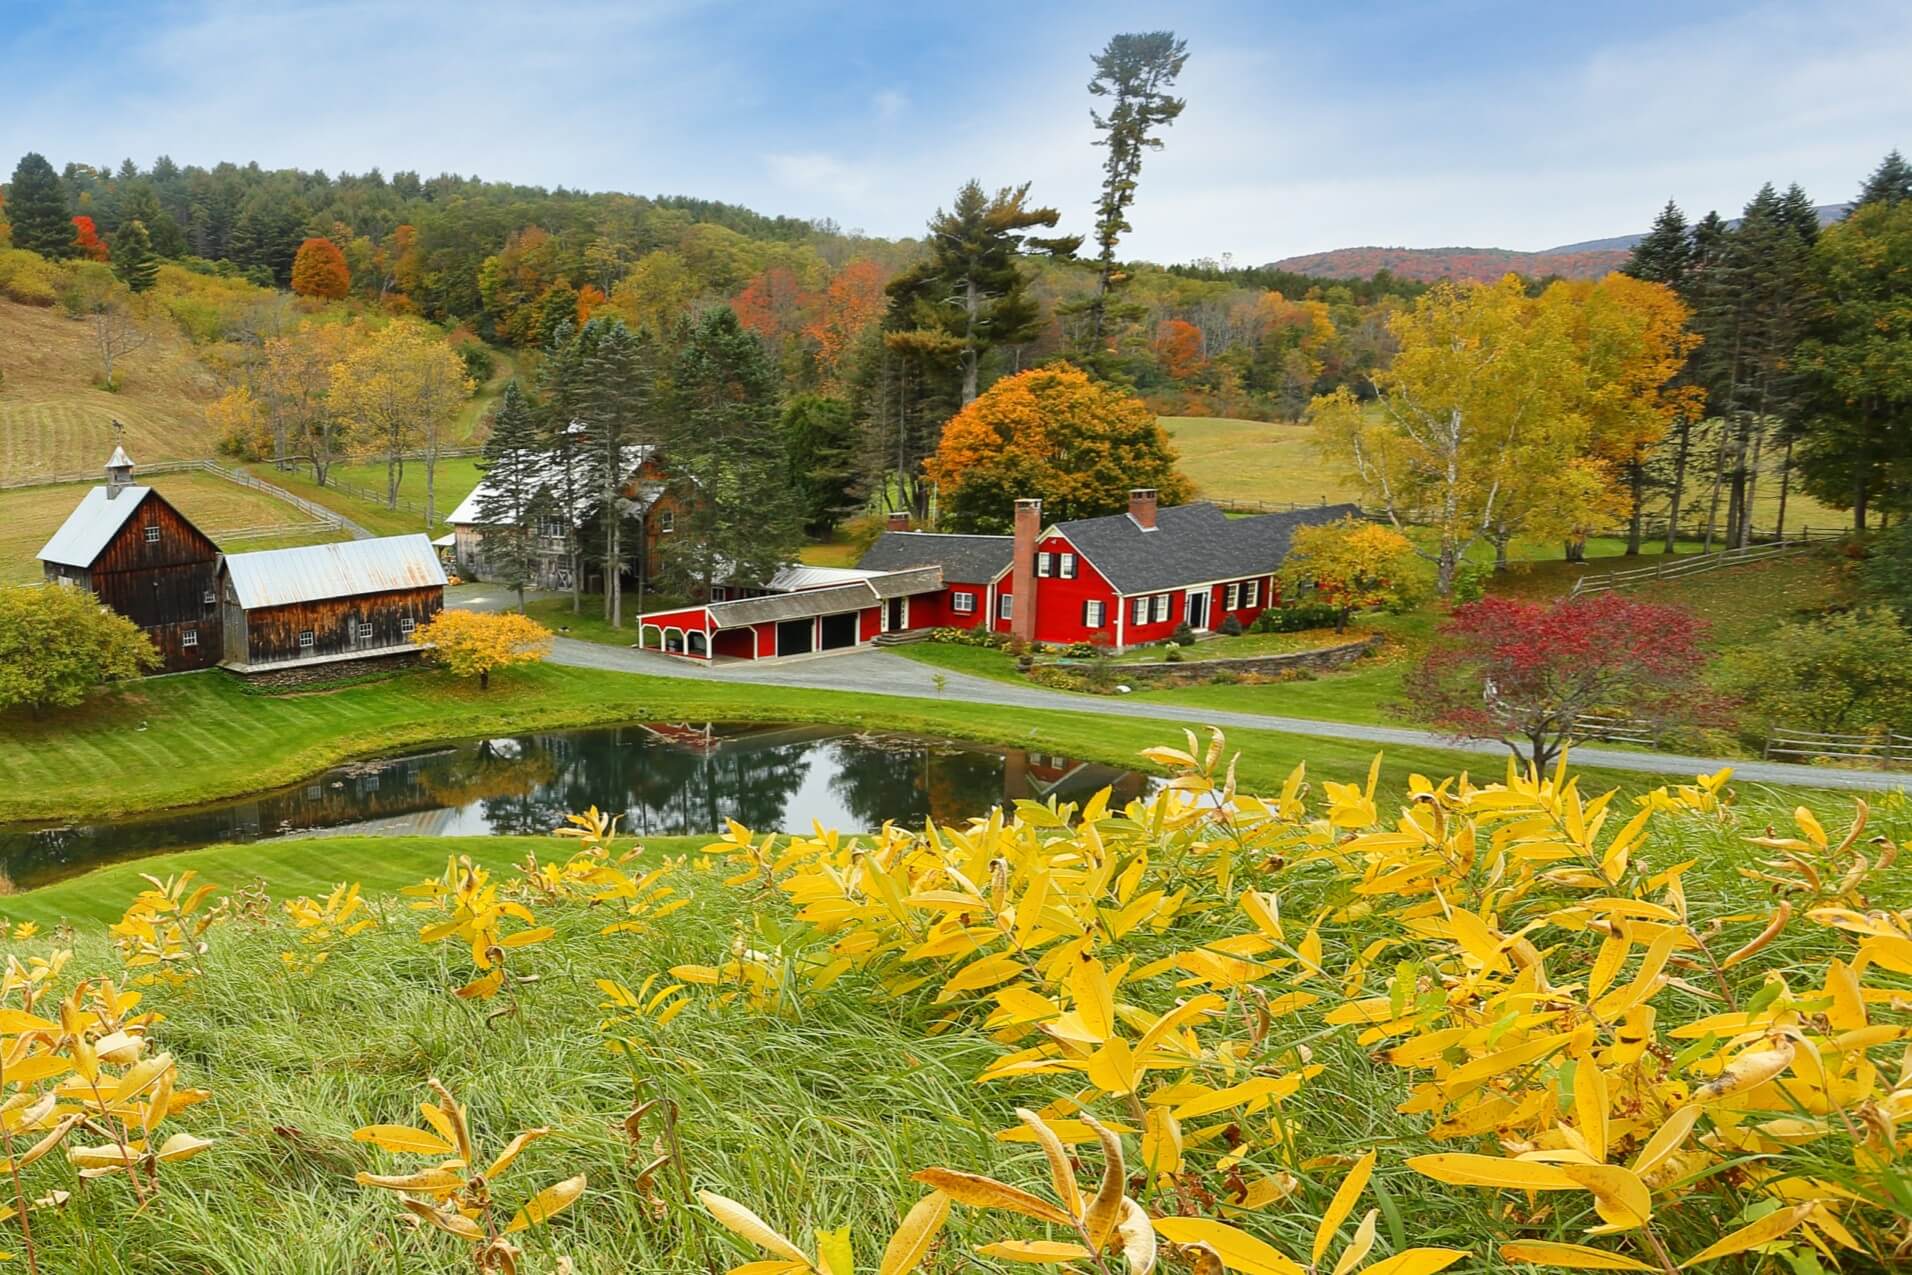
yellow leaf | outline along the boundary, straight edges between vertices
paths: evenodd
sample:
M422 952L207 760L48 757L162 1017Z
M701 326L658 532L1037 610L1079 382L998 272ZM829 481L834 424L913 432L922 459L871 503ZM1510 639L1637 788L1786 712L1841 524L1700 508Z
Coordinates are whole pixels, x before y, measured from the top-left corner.
M761 1248L800 1265L806 1270L811 1268L810 1259L790 1241L777 1232L746 1206L710 1191L698 1191L699 1200L724 1227Z
M1701 1104L1714 1102L1756 1087L1782 1073L1795 1059L1795 1047L1791 1040L1782 1038L1770 1049L1744 1052L1737 1057L1712 1080L1694 1092L1693 1101Z
M1098 1041L1108 1040L1115 1032L1115 1012L1112 987L1103 963L1093 957L1077 961L1069 973L1068 984L1075 1002L1076 1011L1091 1038Z
M1134 1056L1127 1042L1118 1035L1110 1038L1088 1059L1087 1074L1089 1081L1110 1095L1120 1096L1134 1091L1137 1079L1137 1073Z
M483 1176L489 1180L495 1180L504 1172L530 1142L550 1133L550 1128L538 1127L519 1133L493 1161L486 1169Z
M460 998L471 999L489 999L499 991L502 985L504 973L503 967L499 967L463 986L455 990L454 995Z
M1342 1180L1322 1217L1315 1233L1311 1254L1311 1265L1318 1265L1339 1225L1351 1211L1369 1181L1378 1154L1371 1149L1356 1162Z
M1610 1226L1629 1230L1644 1225L1652 1216L1650 1193L1638 1175L1628 1168L1601 1164L1563 1163L1557 1167L1575 1182L1593 1194L1598 1215Z
M882 1257L878 1275L907 1275L919 1266L946 1221L950 1206L950 1197L939 1191L932 1191L914 1205L892 1236Z
M1816 1202L1809 1202L1786 1209L1777 1210L1724 1236L1680 1264L1682 1269L1720 1258L1744 1252L1782 1237L1798 1227L1817 1207Z
M1073 1229L1077 1222L1054 1205L1034 1195L986 1177L943 1168L930 1168L913 1173L912 1179L948 1195L957 1202L972 1207L1001 1209Z
M409 1126L391 1125L371 1125L356 1130L353 1135L354 1140L371 1143L389 1151L406 1154L445 1155L453 1153L456 1149L452 1143L428 1131Z
M60 1023L10 1007L0 1007L0 1034L12 1035L33 1032L45 1032L57 1034L63 1030Z
M1633 1258L1582 1245L1549 1241L1506 1242L1500 1246L1499 1255L1505 1262L1525 1262L1538 1265L1590 1270L1643 1271L1656 1271L1660 1268Z
M817 1228L816 1241L818 1248L818 1267L822 1275L854 1275L854 1254L850 1229L846 1226L833 1229Z
M1379 1214L1379 1209L1370 1209L1357 1227L1355 1234L1338 1258L1333 1270L1333 1275L1349 1275L1365 1258L1373 1246L1376 1236L1376 1225Z
M1225 1223L1202 1218L1182 1217L1155 1218L1153 1225L1158 1235L1180 1245L1204 1244L1213 1250L1227 1268L1248 1275L1306 1275L1302 1267L1265 1242Z
M212 1146L213 1141L182 1132L168 1137L160 1146L155 1154L157 1159L163 1162L176 1162L191 1158Z
M554 927L544 926L521 930L497 939L497 945L502 948L513 949L532 945L552 937L556 932Z
M1053 1186L1064 1210L1072 1216L1079 1216L1082 1210L1082 1197L1067 1151L1055 1133L1039 1115L1025 1108L1017 1108L1017 1115L1030 1130L1044 1153L1049 1165Z
M1104 1173L1096 1195L1089 1203L1082 1217L1081 1227L1089 1243L1099 1254L1107 1247L1109 1239L1121 1219L1127 1178L1123 1152L1118 1134L1084 1114L1083 1118L1096 1132L1100 1140L1105 1160Z
M485 1238L483 1229L475 1222L454 1211L438 1208L424 1201L403 1198L399 1201L405 1209L440 1229L466 1240L480 1241Z
M1146 1212L1132 1199L1124 1198L1116 1232L1130 1275L1149 1275L1156 1263L1157 1255L1156 1235Z
M1016 976L1023 968L1015 958L1007 955L994 955L981 958L964 967L946 982L937 997L937 1003L943 1003L964 993L993 986Z
M983 1256L1009 1261L1036 1264L1054 1264L1090 1258L1091 1254L1088 1249L1078 1243L1030 1240L1003 1240L979 1247L976 1251Z
M1701 1113L1700 1107L1689 1105L1675 1110L1648 1139L1639 1152L1632 1167L1635 1173L1644 1176L1648 1174L1679 1147L1693 1128Z
M1575 1190L1580 1185L1565 1174L1560 1167L1544 1163L1464 1153L1441 1153L1411 1157L1406 1162L1408 1167L1435 1180L1455 1185L1491 1187L1530 1190Z
M1432 1275L1468 1255L1469 1251L1435 1247L1412 1248L1363 1268L1361 1275Z

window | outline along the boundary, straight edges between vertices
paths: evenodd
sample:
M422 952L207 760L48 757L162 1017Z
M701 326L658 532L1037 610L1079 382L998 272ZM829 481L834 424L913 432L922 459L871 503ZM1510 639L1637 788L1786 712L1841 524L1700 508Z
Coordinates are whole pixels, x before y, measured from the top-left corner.
M361 640L368 640L372 638L374 634L374 626L368 622L359 622L356 627L357 637Z
M1066 552L1059 555L1059 574L1062 579L1076 579L1077 571L1077 559L1075 554Z
M1139 625L1149 623L1150 598L1143 596L1133 599L1133 606L1132 623Z
M415 627L415 620L408 616L400 619L399 626L401 634L408 636L412 633Z
M1047 552L1037 553L1036 562L1036 575L1040 577L1051 577L1053 570L1054 554Z
M660 534L668 534L674 530L674 512L670 510L659 510L657 516L657 526Z
M973 614L976 608L976 595L971 592L954 592L952 596L952 610L958 614Z
M1233 611L1239 609L1241 605L1241 592L1242 586L1238 583L1230 583L1225 587L1224 610Z
M1169 619L1170 603L1170 595L1164 593L1153 596L1153 620L1157 623L1165 622Z
M1241 605L1245 608L1253 608L1260 605L1260 579L1247 581L1243 586L1243 595Z
M196 627L187 627L182 630L182 647L189 648L195 648L199 645Z
M1083 624L1089 628L1100 628L1104 625L1106 618L1106 608L1104 602L1097 600L1085 601Z
M155 524L147 524L144 529L144 538L146 543L151 544L157 544L160 540L160 528Z
M998 596L998 604L997 608L999 620L1007 621L1012 618L1013 595L1003 594Z
M314 647L315 641L315 635L313 630L305 630L300 633L299 638L299 645L302 650L308 650Z
M203 595L203 603L207 608L216 605L216 596L215 592L211 590L206 590Z
M553 517L544 517L539 520L539 534L545 538L560 539L565 536L565 525L561 519Z

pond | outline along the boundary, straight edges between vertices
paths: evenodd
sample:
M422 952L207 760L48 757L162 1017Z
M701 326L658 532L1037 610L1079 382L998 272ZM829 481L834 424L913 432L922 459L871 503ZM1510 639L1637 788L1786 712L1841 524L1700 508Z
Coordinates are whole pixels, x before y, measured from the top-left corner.
M961 821L1018 798L1085 800L1101 787L1114 786L1117 803L1144 792L1150 781L1133 771L1033 752L813 726L638 725L493 738L342 766L294 787L217 805L62 827L0 826L0 874L21 890L113 860L207 845L284 837L357 834L474 835L546 834L589 805L621 816L619 830L640 835L715 834L731 819L757 830L808 831L813 821L848 831L874 829L884 822Z

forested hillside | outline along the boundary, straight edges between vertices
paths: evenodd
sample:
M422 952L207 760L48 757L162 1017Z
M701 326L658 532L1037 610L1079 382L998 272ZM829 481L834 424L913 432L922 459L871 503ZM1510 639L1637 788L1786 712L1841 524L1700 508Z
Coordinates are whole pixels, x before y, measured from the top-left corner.
M1366 246L1290 257L1274 263L1276 268L1318 277L1338 279L1367 279L1383 271L1403 279L1425 282L1445 280L1491 281L1511 272L1530 277L1596 278L1621 266L1626 258L1625 249L1597 248L1532 252L1466 247L1416 248Z

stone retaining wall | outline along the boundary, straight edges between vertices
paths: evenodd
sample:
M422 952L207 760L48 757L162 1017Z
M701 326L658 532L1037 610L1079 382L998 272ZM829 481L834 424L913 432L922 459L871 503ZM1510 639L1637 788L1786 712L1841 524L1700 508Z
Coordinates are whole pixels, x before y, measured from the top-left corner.
M1344 667L1372 651L1381 640L1377 634L1359 640L1313 650L1261 656L1186 659L1176 663L1120 664L1113 667L1118 680L1180 681L1197 682L1216 672L1273 675L1292 669L1328 670Z
M250 686L270 690L290 690L322 685L331 682L404 669L420 663L424 653L420 651L402 651L358 659L276 668L269 666L258 667L241 672L230 669Z

